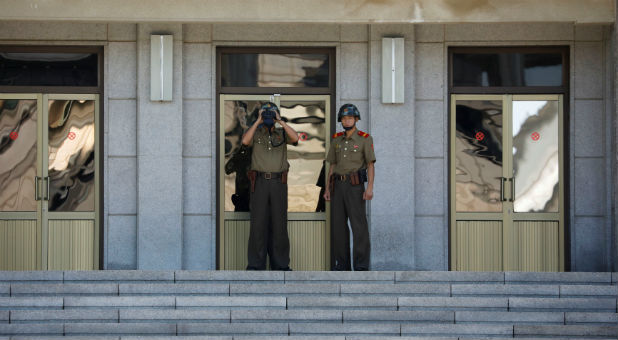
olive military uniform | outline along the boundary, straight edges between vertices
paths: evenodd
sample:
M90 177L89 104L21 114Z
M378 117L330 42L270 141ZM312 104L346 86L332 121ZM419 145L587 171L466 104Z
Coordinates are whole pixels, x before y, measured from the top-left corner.
M363 196L365 189L363 181L357 185L351 185L349 175L367 167L367 163L376 162L372 137L368 134L359 130L353 134L350 138L346 138L345 133L341 132L333 135L328 155L326 160L333 166L334 184L331 194L333 249L335 264L335 270L350 270L351 266L350 260L349 235L347 220L349 217L353 236L354 270L369 270L370 244L367 219L366 218L366 206Z
M276 128L270 134L267 128L262 126L256 130L251 143L253 147L251 162L251 170L257 171L254 190L251 194L250 207L251 212L249 241L248 246L248 270L266 270L266 256L268 252L272 270L289 270L289 253L290 249L287 228L287 216L288 198L287 183L283 182L284 173L289 169L285 131L281 128Z

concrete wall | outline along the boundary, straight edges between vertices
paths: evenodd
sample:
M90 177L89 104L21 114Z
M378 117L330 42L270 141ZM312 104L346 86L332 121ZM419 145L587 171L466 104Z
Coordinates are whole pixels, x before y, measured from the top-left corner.
M362 118L358 126L373 135L377 154L375 196L369 207L372 248L372 268L378 270L448 270L448 135L447 50L449 46L542 45L569 45L571 49L571 73L569 173L569 209L571 269L578 271L606 271L616 265L612 211L616 201L611 187L614 164L612 130L616 110L613 101L613 57L609 28L597 25L577 26L570 24L398 24L394 25L336 24L113 24L0 22L0 43L37 44L66 44L105 45L104 148L104 263L106 269L215 269L216 245L216 104L214 80L216 46L334 46L337 50L337 107L349 101L360 107ZM174 34L174 100L167 103L151 102L149 96L149 37L151 33ZM381 104L381 36L395 35L405 37L405 104Z

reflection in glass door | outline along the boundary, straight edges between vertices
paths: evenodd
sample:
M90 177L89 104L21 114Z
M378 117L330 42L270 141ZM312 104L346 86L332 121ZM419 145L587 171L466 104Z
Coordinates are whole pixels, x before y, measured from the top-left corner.
M274 101L280 108L282 118L299 133L300 140L296 146L288 145L288 160L290 164L288 179L288 230L290 238L291 267L296 270L327 270L330 266L329 234L327 216L328 205L320 199L323 186L323 170L328 140L328 113L330 109L329 96L311 96L307 95L291 96L237 95L220 95L220 135L222 139L220 143L220 169L221 179L220 183L219 238L219 269L244 270L247 262L247 249L249 226L250 185L246 173L250 166L250 150L241 149L241 136L256 120L260 106L267 101Z
M43 201L43 216L44 234L47 240L48 270L59 270L68 268L84 270L98 268L98 208L98 166L96 128L98 107L95 95L49 95L44 97L46 111L43 134L46 145L43 161L43 173L46 179L46 194Z
M488 95L453 95L451 102L451 267L455 270L488 271L514 270L519 271L555 271L564 270L564 242L562 165L562 98L557 95L532 96Z
M41 95L29 95L8 94L0 96L0 270L34 270L41 269L41 228L40 219L42 192L41 158L38 158L41 140L39 137L41 108Z
M97 138L98 104L97 95L27 95L23 96L3 95L0 116L0 247L2 251L0 269L21 270L47 269L54 270L85 270L98 268L99 229L97 221L99 212Z

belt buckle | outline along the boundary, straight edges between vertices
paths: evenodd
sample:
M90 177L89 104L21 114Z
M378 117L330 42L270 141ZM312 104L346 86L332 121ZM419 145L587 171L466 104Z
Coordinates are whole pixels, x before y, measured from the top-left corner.
M272 173L270 172L266 173L264 173L264 178L268 180L272 179Z

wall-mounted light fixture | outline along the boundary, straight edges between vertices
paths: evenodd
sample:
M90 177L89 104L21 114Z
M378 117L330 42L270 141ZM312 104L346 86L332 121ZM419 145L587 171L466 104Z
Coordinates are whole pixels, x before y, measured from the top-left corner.
M151 101L172 101L173 65L173 35L151 35Z
M382 40L382 103L404 103L404 38L398 37L384 37Z

